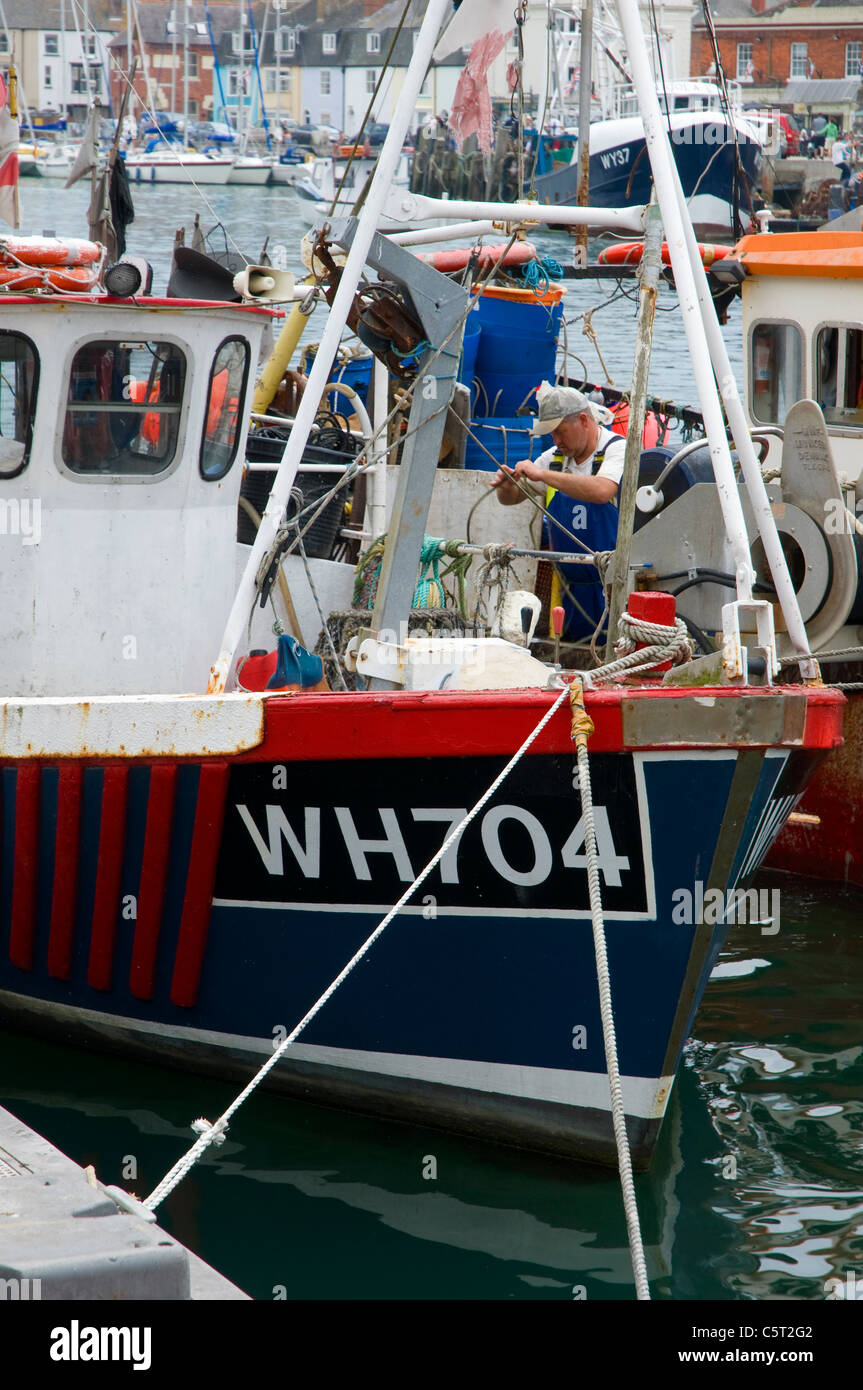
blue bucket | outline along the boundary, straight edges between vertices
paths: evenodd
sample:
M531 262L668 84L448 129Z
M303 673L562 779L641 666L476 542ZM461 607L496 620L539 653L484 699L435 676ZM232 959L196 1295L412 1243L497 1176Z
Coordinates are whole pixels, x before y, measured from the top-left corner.
M371 355L367 357L354 359L343 365L336 364L331 374L331 380L343 382L356 391L365 406L368 402L373 359ZM336 410L349 415L353 413L353 405L350 397L336 392L328 393L330 399L335 398Z
M464 468L488 471L494 471L504 463L511 467L520 460L531 456L535 457L552 443L550 435L535 442L530 435L531 417L512 417L472 418L470 425L471 434L467 438Z

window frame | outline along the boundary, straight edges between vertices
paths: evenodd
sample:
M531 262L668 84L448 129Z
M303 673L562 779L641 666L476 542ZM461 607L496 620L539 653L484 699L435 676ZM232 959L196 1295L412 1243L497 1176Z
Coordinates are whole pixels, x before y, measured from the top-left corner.
M366 38L366 54L379 54L381 46L380 43L380 34L376 32L368 32Z
M736 46L736 80L739 82L747 79L747 66L754 63L754 44L751 42L738 42ZM743 56L745 50L746 54L745 59Z
M217 362L220 354L225 346L230 343L241 343L245 350L245 366L239 394L239 403L237 415L237 426L231 455L226 465L220 473L211 475L204 472L203 465L203 457L206 440L208 421L206 409L200 441L197 467L199 476L205 483L221 483L233 469L240 451L240 444L246 415L245 406L252 363L252 352L249 340L241 334L235 333L228 335L218 343L213 354L208 378L206 400L208 406Z
M20 464L13 470L6 472L0 470L0 484L19 477L29 465L32 450L41 374L41 358L36 344L28 335L17 330L3 328L0 337L11 337L21 341L31 350L34 360L34 367L32 401L29 413L27 437L24 441L25 451Z
M334 32L327 32L322 34L322 53L328 56L335 55L337 50L337 34Z
M790 44L789 53L789 80L799 80L808 78L808 42L795 42ZM802 71L795 71L795 62L802 63Z
M59 426L56 432L54 453L55 465L62 476L81 484L102 486L108 483L120 483L138 486L151 486L169 478L180 468L185 452L189 406L191 402L189 363L194 360L195 351L191 344L170 333L164 334L158 339L135 338L132 334L120 334L115 330L113 337L108 338L104 331L99 336L91 332L83 335L71 344L62 366L61 379L66 388L59 401ZM178 430L174 454L168 466L158 472L140 473L79 472L67 464L63 456L63 441L69 396L72 366L79 351L86 346L106 341L116 343L131 341L157 341L173 347L183 355L185 373L178 417Z
M845 42L845 78L857 78L861 76L861 64L863 64L863 41L855 40ZM851 50L856 50L856 56L852 61L850 55ZM849 71L850 64L852 65Z
M811 366L808 378L811 390L811 398L820 404L819 359L819 338L821 333L828 329L851 331L863 334L863 320L856 322L825 320L816 324L813 329L810 344ZM863 438L863 403L860 407L861 419L857 424L844 424L827 418L825 413L825 423L828 433L853 438Z
M757 330L761 328L790 328L796 330L800 347L800 373L799 386L802 398L811 379L810 357L810 343L800 323L793 320L773 317L758 317L749 326L746 343L747 379L746 383L748 414L752 422L758 427L774 425L784 428L784 422L763 419L756 414L754 384L755 380L754 337Z
M60 50L59 35L56 33L45 33L43 36L43 57L56 57L60 56ZM54 47L49 47L49 43L53 43Z
M332 70L328 68L321 68L319 71L319 96L330 96L332 93L332 84L331 80L332 74Z

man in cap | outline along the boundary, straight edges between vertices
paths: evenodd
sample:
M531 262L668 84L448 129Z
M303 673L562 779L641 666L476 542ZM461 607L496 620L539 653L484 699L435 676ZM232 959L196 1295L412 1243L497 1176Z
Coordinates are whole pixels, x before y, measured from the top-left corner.
M601 423L602 409L581 392L571 387L554 387L544 381L537 392L538 415L530 433L535 437L550 434L554 444L535 460L523 459L512 468L501 465L493 482L500 502L508 506L525 501L528 488L539 494L548 514L543 517L543 544L550 550L576 552L613 550L616 542L618 518L616 499L624 465L625 440ZM573 641L592 635L605 608L599 572L591 565L558 565L564 619L564 635Z

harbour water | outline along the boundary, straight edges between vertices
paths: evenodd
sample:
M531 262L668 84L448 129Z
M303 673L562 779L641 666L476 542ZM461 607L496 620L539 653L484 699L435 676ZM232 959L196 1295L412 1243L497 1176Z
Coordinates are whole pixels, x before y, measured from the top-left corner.
M653 1297L680 1300L821 1300L850 1269L863 1281L863 1039L859 895L764 873L761 884L780 891L779 924L736 926L697 1017L653 1167L636 1182ZM634 1293L618 1182L615 1174L256 1093L234 1120L224 1147L213 1149L159 1210L164 1226L257 1299L631 1300ZM229 1085L9 1034L0 1037L0 1101L104 1180L146 1196L191 1141L190 1123L199 1115L214 1120L234 1095ZM287 247L289 268L299 269L298 240L307 227L292 193L283 190L206 190L211 211L198 205L205 228L218 219L253 260L266 237ZM129 250L154 260L157 293L164 289L174 230L197 210L192 196L171 187L135 191L136 219L129 232ZM662 293L650 386L657 394L696 403L673 294ZM27 182L22 185L23 231L84 232L88 191ZM618 294L592 317L603 358L619 385L628 383L635 301ZM571 350L584 360L590 376L604 376L578 315L615 295L608 284L574 287L567 298ZM735 364L741 363L739 311L733 309L726 334ZM535 239L561 261L568 257L567 237L542 235Z

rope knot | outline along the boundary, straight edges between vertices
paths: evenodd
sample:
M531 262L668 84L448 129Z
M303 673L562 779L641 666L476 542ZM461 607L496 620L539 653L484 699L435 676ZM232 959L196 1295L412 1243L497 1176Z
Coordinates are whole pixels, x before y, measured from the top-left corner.
M585 744L594 732L594 724L591 718L587 713L584 704L584 689L580 680L576 679L571 684L569 690L569 696L571 715L571 739L576 742L581 742Z
M191 1124L191 1129L199 1135L209 1135L208 1142L218 1146L224 1144L228 1126L226 1121L220 1120L213 1124L201 1116Z

